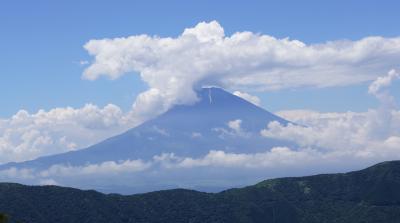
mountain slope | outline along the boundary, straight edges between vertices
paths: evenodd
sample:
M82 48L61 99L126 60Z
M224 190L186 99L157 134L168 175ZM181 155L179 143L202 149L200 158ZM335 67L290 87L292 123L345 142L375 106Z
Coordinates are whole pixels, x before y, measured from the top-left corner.
M32 223L39 222L43 223L52 222L64 223L71 222L206 222L262 222L299 223L344 222L355 223L380 222L390 223L400 222L400 161L393 161L379 164L363 170L344 174L330 174L305 177L273 179L246 188L229 190L215 194L210 194L187 190L170 190L130 196L123 196L114 194L106 195L93 191L82 191L74 189L51 186L37 187L32 187L15 184L0 184L0 212L6 212L16 219Z
M286 125L287 121L219 88L204 88L198 92L199 101L192 105L177 105L165 113L147 122L120 135L111 138L85 149L51 156L43 157L30 161L19 163L11 163L0 166L0 170L13 167L43 169L57 164L80 165L109 161L141 159L148 160L155 156L164 153L173 153L179 156L196 158L205 155L211 150L220 150L237 153L253 153L267 150L275 146L289 145L289 143L274 139L261 137L259 132L271 121L277 121ZM240 129L229 128L228 122L238 120Z

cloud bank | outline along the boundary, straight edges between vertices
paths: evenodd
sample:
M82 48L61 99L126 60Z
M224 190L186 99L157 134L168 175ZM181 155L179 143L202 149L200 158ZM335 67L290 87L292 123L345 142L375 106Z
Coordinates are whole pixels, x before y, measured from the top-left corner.
M58 108L47 111L41 110L34 114L31 114L24 110L19 111L15 115L8 119L0 119L0 163L24 161L28 160L41 156L55 154L83 148L119 133L139 123L130 113L123 113L119 107L111 104L101 108L91 104L88 104L78 110L70 107L64 108Z
M294 175L300 175L309 174L314 167L324 164L323 169L332 171L337 169L337 164L342 162L344 155L326 155L316 150L305 148L297 151L287 147L275 147L268 151L253 154L237 153L232 153L219 150L212 150L206 155L200 158L180 157L170 153L161 154L148 161L138 160L110 161L97 164L89 164L82 166L56 165L44 170L11 168L0 171L0 181L15 181L27 184L47 184L100 189L104 187L112 187L116 185L124 185L131 188L135 188L140 192L151 191L150 184L158 189L165 189L168 185L174 188L182 186L188 188L212 186L216 188L222 187L241 186L253 183L266 178L283 176L289 171Z
M304 110L280 112L279 115L302 125L297 125L289 124L286 126L281 125L277 122L272 122L268 124L267 128L260 132L263 136L289 140L294 142L303 147L312 147L328 153L346 153L353 154L360 157L376 159L380 161L387 159L399 159L400 149L400 112L396 107L388 90L393 81L400 77L395 70L391 70L386 76L378 77L369 87L369 92L375 96L380 100L381 106L377 109L371 109L366 112L360 113L351 112L341 113L322 113Z
M400 38L386 38L377 36L367 37L356 41L344 40L333 41L317 44L307 44L298 40L294 40L287 38L279 39L272 36L244 31L226 35L222 26L216 21L198 23L195 27L185 29L178 37L164 37L144 35L139 35L120 38L91 40L83 46L94 59L90 66L84 71L83 78L93 80L103 76L115 79L132 72L138 73L143 81L149 86L149 90L138 96L133 109L145 114L164 111L174 104L189 104L196 101L195 89L204 85L216 85L233 90L253 90L263 91L305 87L326 87L350 85L373 80L380 74L396 66L400 58Z

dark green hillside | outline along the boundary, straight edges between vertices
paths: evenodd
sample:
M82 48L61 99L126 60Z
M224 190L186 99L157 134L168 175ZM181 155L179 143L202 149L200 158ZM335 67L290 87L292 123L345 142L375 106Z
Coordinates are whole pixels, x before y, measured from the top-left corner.
M267 180L253 186L240 189L234 189L215 194L210 194L187 190L170 190L130 196L112 195L106 195L93 191L83 191L75 189L51 186L35 187L4 183L0 185L0 212L6 213L13 218L28 223L79 223L150 222L234 222L321 223L339 222L360 223L396 223L400 222L400 161L393 161L379 164L364 170L343 174L334 174L305 177Z

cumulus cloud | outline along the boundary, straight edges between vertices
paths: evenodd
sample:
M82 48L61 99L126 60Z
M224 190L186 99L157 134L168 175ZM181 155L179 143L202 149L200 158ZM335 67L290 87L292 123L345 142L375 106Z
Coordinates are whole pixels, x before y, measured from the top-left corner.
M236 136L243 137L248 137L252 134L251 133L243 130L241 126L242 125L242 121L241 119L238 119L229 121L226 123L227 127L228 128L221 127L213 128L212 131L217 133L219 137L223 139L229 137L238 137Z
M98 164L89 164L85 166L77 166L55 165L50 167L49 169L39 172L40 177L52 177L59 176L70 177L74 177L80 175L97 175L95 176L104 175L106 176L124 173L130 173L142 171L150 167L151 163L146 163L141 160L125 160L123 161L108 161Z
M368 91L370 94L377 95L382 89L391 85L394 80L399 79L400 75L399 74L396 70L392 69L393 70L390 70L386 76L379 77L374 81L370 84Z
M0 163L3 163L12 161L17 162L32 159L41 156L65 152L84 148L138 124L140 121L136 119L129 113L123 113L119 107L111 104L101 108L91 104L88 104L78 110L70 107L64 108L58 108L47 111L41 110L36 113L31 114L24 110L19 111L15 115L8 119L0 119L0 159Z
M390 112L392 122L382 122L376 110L369 110L368 112L360 113L349 112L343 113L321 113L313 111L308 112L304 111L293 114L289 112L281 113L287 117L291 117L294 121L304 125L296 125L290 124L284 126L272 121L261 133L264 136L288 140L294 142L300 147L314 148L326 156L331 156L337 154L343 154L349 157L353 157L353 162L362 162L366 160L373 160L376 162L400 158L399 154L400 150L400 141L398 140L400 136L400 111L394 110ZM342 165L350 165L343 161Z
M200 186L203 182L199 184L198 180L203 181L214 182L213 186L218 187L227 185L238 184L235 179L239 175L267 177L259 174L263 172L267 173L271 176L279 176L282 169L293 167L298 167L301 162L320 161L320 157L317 151L313 151L309 149L305 149L301 151L295 151L286 147L276 147L268 151L253 154L239 153L233 153L217 150L212 150L204 156L196 158L188 157L180 157L170 153L165 153L155 156L150 161L135 160L113 161L109 161L97 164L88 164L83 166L55 165L43 170L12 168L0 171L0 180L11 180L25 183L47 185L69 185L87 187L87 183L97 182L96 187L102 187L107 185L110 181L114 184L124 183L132 187L138 187L143 186L143 183L151 181L159 185L158 189L162 189L163 179L176 186L185 181L187 187ZM128 182L123 182L128 178L132 180ZM140 188L142 192L146 190L145 188ZM144 184L146 188L150 185Z
M191 138L202 138L203 137L201 133L199 132L193 132L192 131Z
M388 92L387 87L388 87L396 80L400 78L399 74L396 70L392 69L393 70L390 70L386 76L378 77L369 87L368 92L373 95L379 100L381 101L382 105L383 106L395 107L394 98Z
M261 91L303 87L305 86L320 87L340 86L354 84L375 79L377 75L396 66L400 58L400 38L387 38L376 36L368 37L355 41L346 40L330 41L325 43L307 44L298 40L286 38L279 39L272 36L245 31L235 33L229 36L225 34L223 27L216 21L198 23L195 27L185 29L178 37L165 37L141 35L110 39L89 40L84 47L94 58L94 62L84 71L83 78L93 80L103 76L115 79L127 73L135 72L139 74L142 80L149 85L149 90L142 93L135 102L134 109L144 114L152 114L164 111L174 104L191 104L197 99L194 89L204 85L216 85L233 90L248 89Z
M53 179L42 179L40 180L39 181L39 185L51 185L56 186L60 184Z
M399 151L398 147L385 147L380 150L359 150L355 152L343 150L326 152L315 148L307 147L290 148L286 147L275 147L264 152L254 153L235 153L218 150L212 150L203 157L180 157L170 153L163 153L147 161L137 160L109 161L97 164L88 164L83 166L55 165L45 170L25 169L12 168L0 171L0 180L5 181L11 180L22 183L48 185L59 185L104 190L108 187L115 192L117 186L129 187L136 192L144 192L169 188L183 187L188 188L200 188L205 187L220 188L249 185L268 178L287 176L289 171L291 176L296 176L326 172L346 171L350 168L362 168L379 160L397 156ZM400 141L400 138L395 138L390 141Z
M188 157L181 159L181 161L175 164L175 167L187 168L198 167L219 167L242 168L262 168L271 167L284 164L287 165L292 165L300 161L305 162L311 158L313 158L312 156L308 156L305 151L299 152L294 151L287 147L275 147L268 151L261 153L246 154L244 153L228 153L224 151L218 151L212 150L205 156L201 158L196 159Z
M392 69L386 76L378 77L369 87L369 92L381 99L382 105L377 109L371 109L366 112L358 113L353 112L337 113L321 113L313 111L302 110L281 112L278 114L300 125L289 124L284 126L277 122L272 122L267 125L266 129L262 130L261 134L266 137L272 137L292 141L303 147L309 147L318 148L322 151L326 151L334 153L339 152L344 152L373 157L384 157L387 159L395 158L400 146L398 139L400 135L400 111L391 106L386 106L387 98L392 98L387 89L390 85L399 75Z
M242 131L241 126L242 120L238 119L237 120L233 120L228 122L228 124L227 124L229 128L230 128L236 132L240 132Z
M245 92L238 91L234 91L233 94L250 102L258 106L260 106L261 102L260 98L258 98L258 97Z

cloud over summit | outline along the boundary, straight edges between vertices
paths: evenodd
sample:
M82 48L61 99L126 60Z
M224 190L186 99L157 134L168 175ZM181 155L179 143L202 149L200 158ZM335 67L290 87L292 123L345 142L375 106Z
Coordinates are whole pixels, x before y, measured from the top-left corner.
M195 27L187 28L178 37L165 37L142 35L110 39L91 40L84 46L88 53L94 57L94 61L84 72L83 77L90 80L94 80L102 76L114 79L131 72L137 72L143 81L149 85L149 89L140 95L134 105L134 109L147 113L155 110L164 111L174 104L192 104L197 98L194 89L206 85L216 85L233 90L251 90L265 91L308 86L315 87L325 87L351 85L375 79L380 74L396 66L400 58L400 38L368 37L356 41L342 40L316 44L307 44L298 40L293 40L288 38L280 39L268 35L249 32L237 32L229 36L225 34L223 27L216 21L198 23Z

